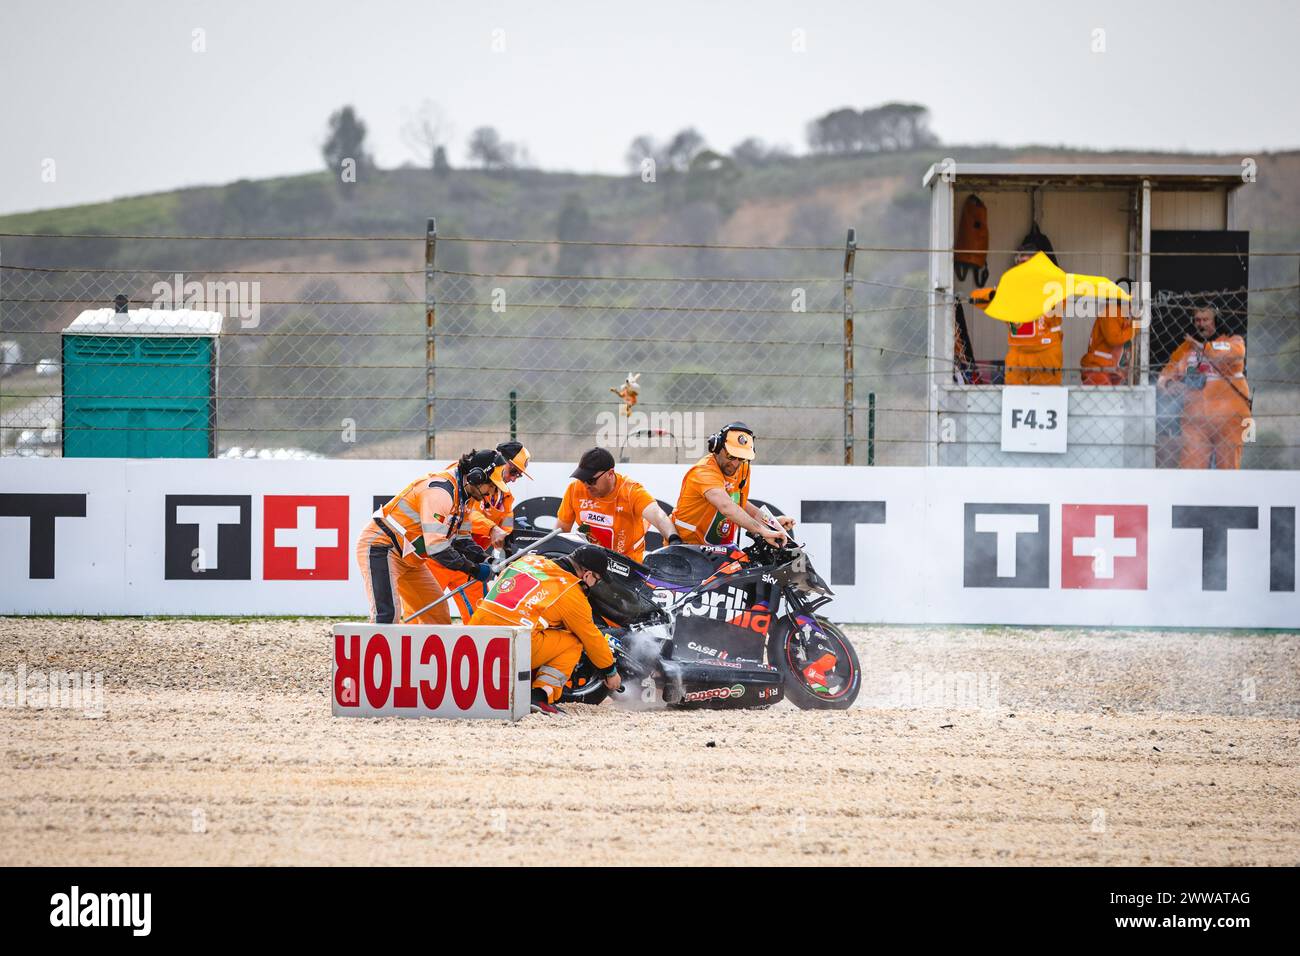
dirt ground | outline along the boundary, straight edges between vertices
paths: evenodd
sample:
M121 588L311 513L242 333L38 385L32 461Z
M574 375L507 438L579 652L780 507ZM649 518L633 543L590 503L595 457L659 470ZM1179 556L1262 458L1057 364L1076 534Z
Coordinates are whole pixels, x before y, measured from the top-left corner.
M1300 635L951 628L851 628L867 677L859 704L848 712L803 712L786 703L766 712L680 713L573 707L565 718L530 717L517 724L331 718L329 697L329 624L322 621L108 620L0 618L0 686L20 669L99 672L103 674L103 716L68 709L0 706L0 865L44 864L808 864L1298 864L1300 856Z

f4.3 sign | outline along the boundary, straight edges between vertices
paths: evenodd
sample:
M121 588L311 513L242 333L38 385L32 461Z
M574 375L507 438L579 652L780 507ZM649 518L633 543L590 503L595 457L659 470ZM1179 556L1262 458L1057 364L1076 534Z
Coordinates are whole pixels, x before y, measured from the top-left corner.
M1005 386L1002 391L1001 422L1001 451L1008 452L1052 453L1061 454L1067 451L1068 388L1063 387Z

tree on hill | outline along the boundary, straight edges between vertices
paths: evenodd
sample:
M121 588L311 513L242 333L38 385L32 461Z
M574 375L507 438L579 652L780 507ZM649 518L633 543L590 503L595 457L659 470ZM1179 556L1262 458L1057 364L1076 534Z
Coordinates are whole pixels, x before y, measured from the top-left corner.
M771 163L790 158L789 150L779 146L770 146L758 137L749 137L732 147L730 155L737 165L751 167L761 167Z
M645 159L653 160L657 172L686 172L695 157L708 148L704 137L693 128L685 128L662 144L649 135L638 136L629 145L624 157L628 167L634 173L640 173Z
M909 150L936 146L940 141L928 127L928 108L917 104L891 103L860 111L847 107L836 109L812 121L807 130L809 146L814 153L839 154Z
M713 202L724 216L729 216L735 211L736 203L731 187L742 175L734 161L711 150L705 149L694 156L688 169L685 190L686 202Z
M350 160L354 163L354 171L358 181L363 171L374 167L371 158L365 151L366 125L360 120L352 106L348 105L330 115L328 122L328 136L322 147L322 154L328 169L337 178L344 173L344 163Z
M681 130L670 140L665 150L665 158L670 167L676 171L682 172L689 169L691 162L701 153L707 149L705 138L692 127Z
M452 131L441 109L430 100L425 99L415 113L408 117L401 130L402 139L421 165L432 170L435 175L440 175L450 169L447 159L445 147L450 138Z
M502 140L495 128L488 126L476 128L471 134L467 150L470 160L484 169L514 169L527 162L527 150L520 145Z
M653 161L657 167L662 157L659 147L650 135L640 135L633 139L625 154L625 161L630 171L639 174L642 168L642 163L648 159Z

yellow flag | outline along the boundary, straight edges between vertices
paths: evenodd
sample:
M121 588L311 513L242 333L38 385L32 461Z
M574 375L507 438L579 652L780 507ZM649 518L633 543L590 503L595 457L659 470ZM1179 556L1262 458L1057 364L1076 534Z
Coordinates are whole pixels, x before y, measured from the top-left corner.
M987 315L999 321L1015 324L1033 321L1049 312L1066 299L1097 298L1112 302L1130 301L1131 296L1110 279L1100 276L1066 273L1056 265L1043 253L1039 252L1026 262L1008 269L999 281L993 300L984 310Z

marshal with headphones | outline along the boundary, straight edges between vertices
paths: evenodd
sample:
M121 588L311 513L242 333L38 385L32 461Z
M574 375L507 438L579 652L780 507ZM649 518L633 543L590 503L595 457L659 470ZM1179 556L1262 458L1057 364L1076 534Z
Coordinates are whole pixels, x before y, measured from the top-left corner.
M707 451L715 454L724 448L726 437L733 432L741 432L744 436L738 436L737 441L743 445L747 445L752 449L754 441L754 431L741 421L727 424L707 438Z

